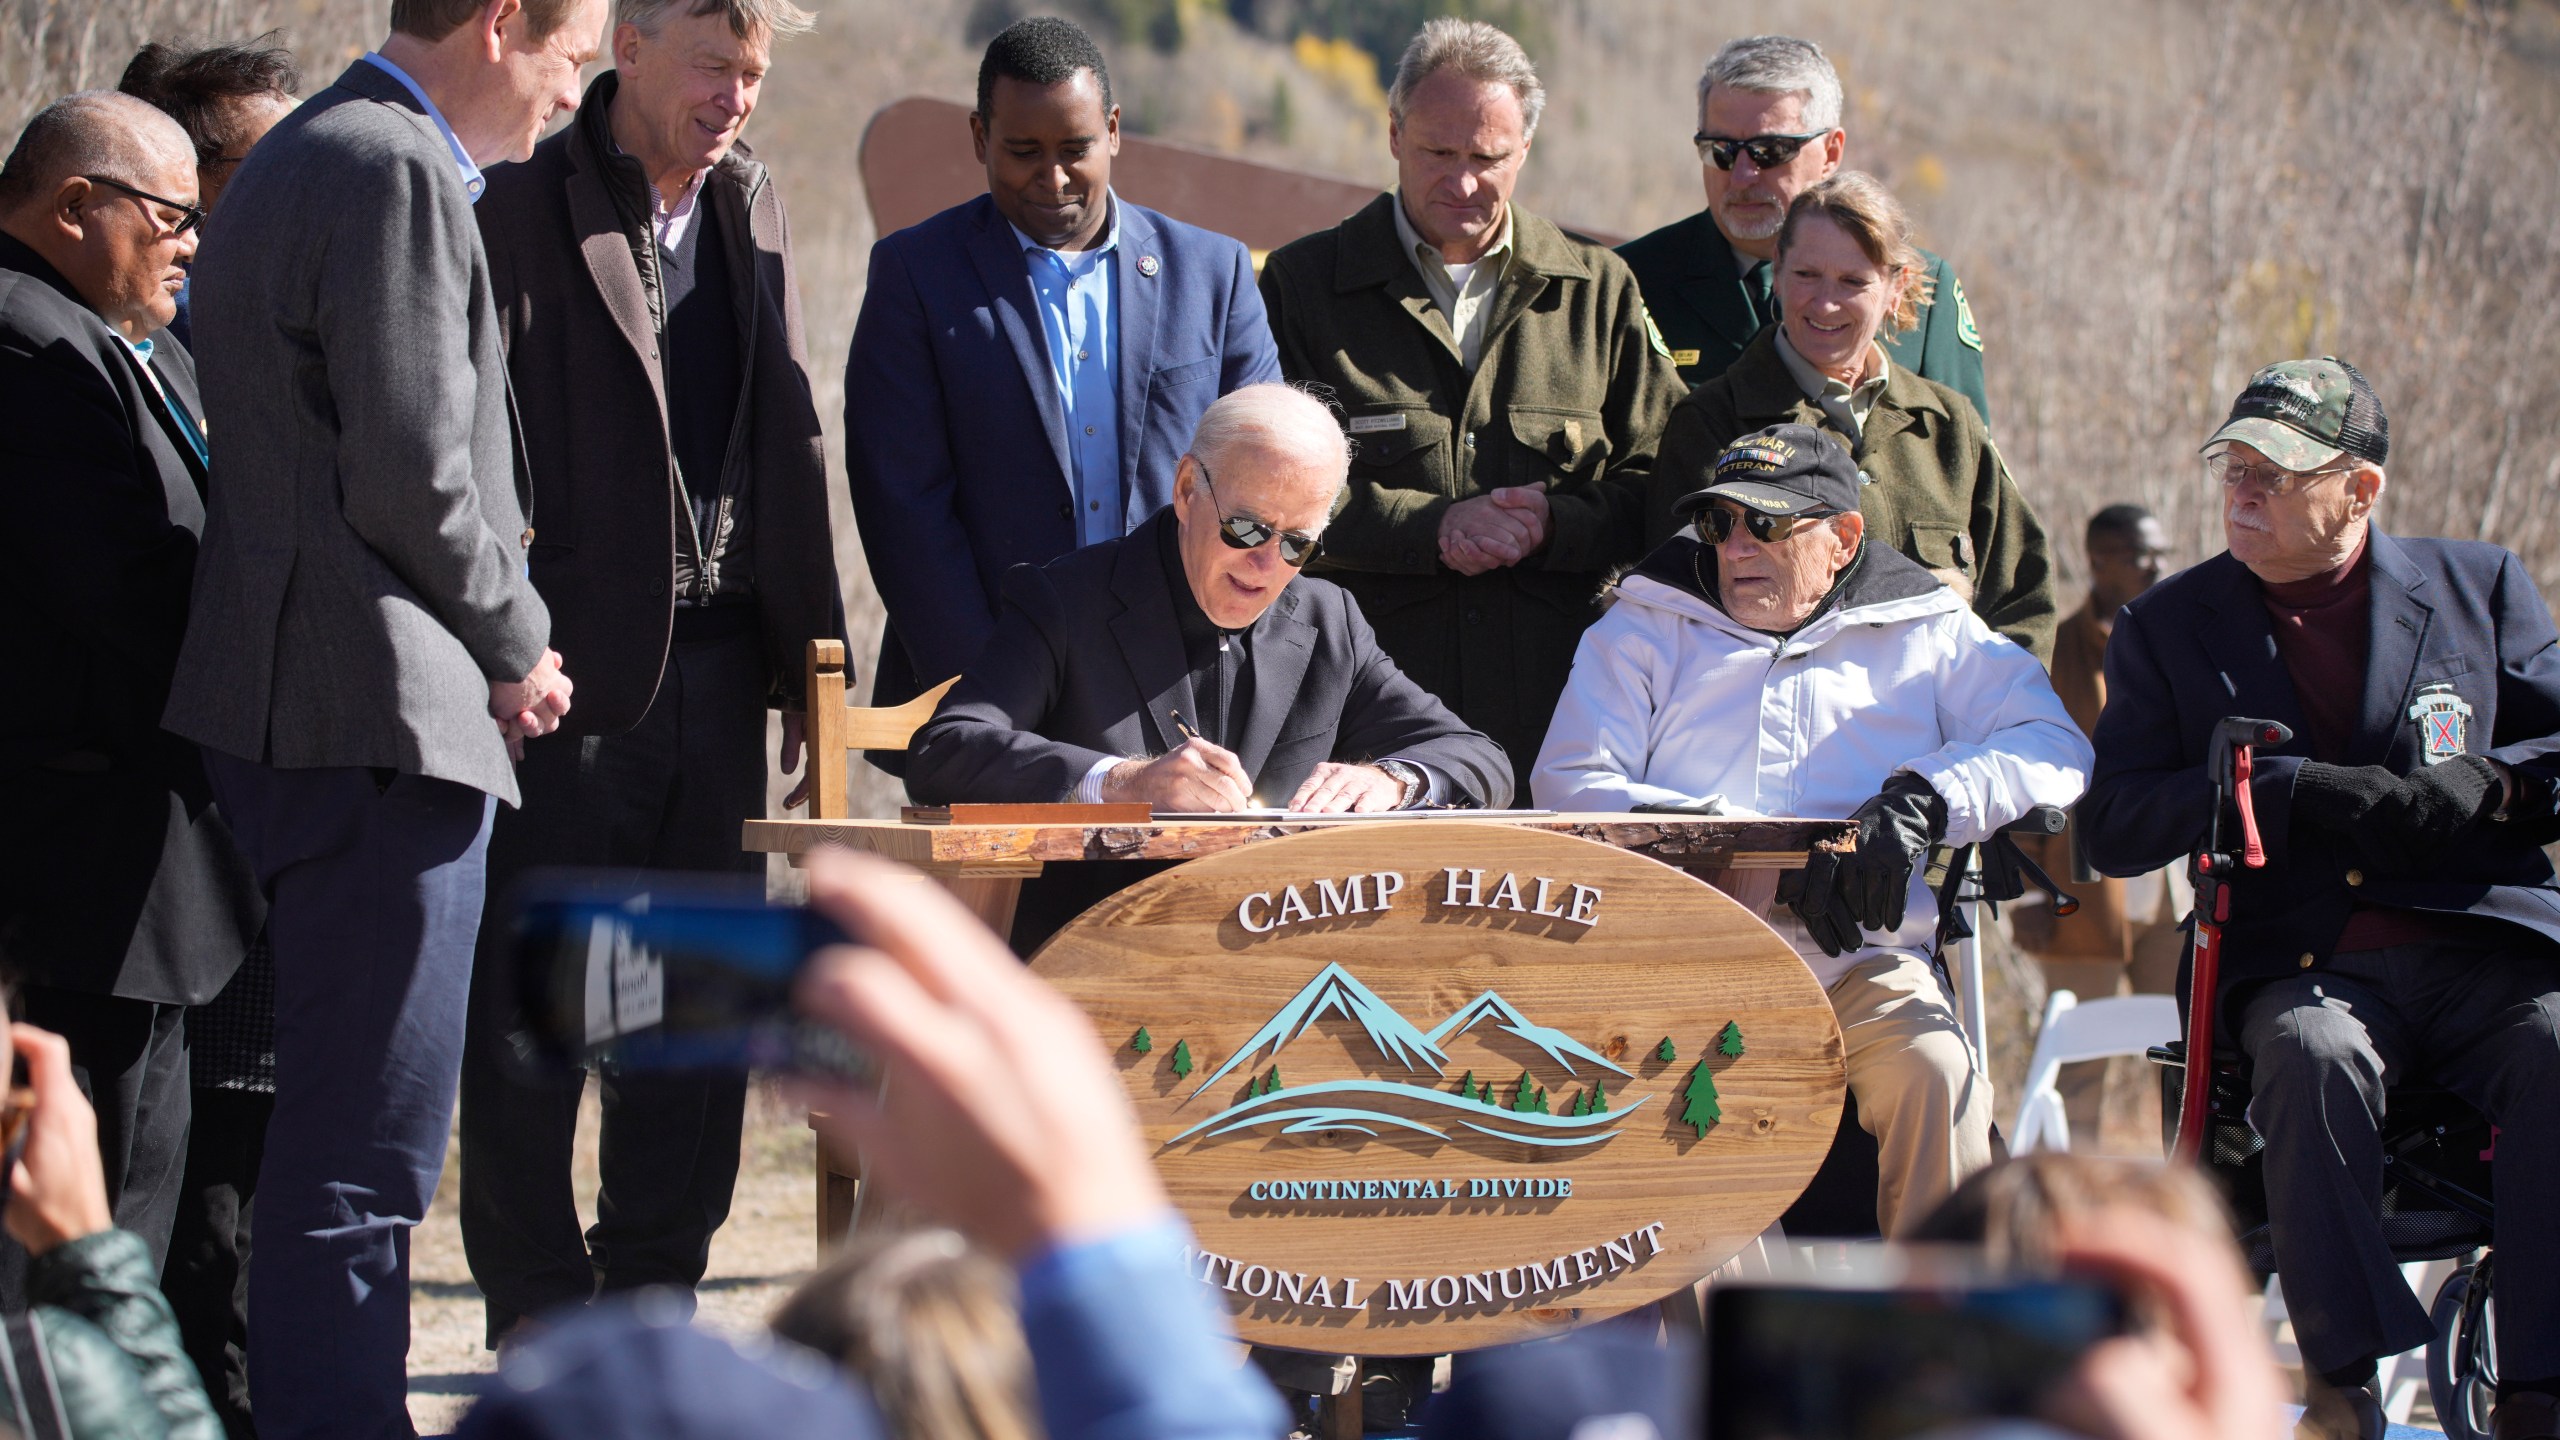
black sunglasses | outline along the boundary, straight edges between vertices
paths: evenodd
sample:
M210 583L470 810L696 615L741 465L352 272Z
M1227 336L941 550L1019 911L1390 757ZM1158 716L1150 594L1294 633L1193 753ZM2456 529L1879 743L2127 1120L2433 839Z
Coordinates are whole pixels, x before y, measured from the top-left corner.
M1710 507L1700 512L1695 523L1700 537L1708 544L1721 545L1731 537L1738 519L1753 537L1764 543L1776 543L1788 540L1796 531L1842 512L1825 511L1791 516L1774 516L1755 511L1735 511Z
M1224 542L1234 549L1251 550L1277 538L1280 557L1291 568L1301 568L1319 552L1319 537L1298 532L1281 530L1264 522L1244 516L1221 516L1218 529ZM1218 505L1209 468L1195 454L1192 458L1213 507Z
M1832 133L1827 129L1796 135L1769 134L1742 139L1711 137L1700 131L1692 136L1699 158L1723 171L1731 171L1738 154L1748 154L1756 168L1767 170L1790 162L1807 143Z
M155 195L111 178L91 175L84 175L79 177L93 184L111 187L135 198L182 212L181 218L169 228L169 237L182 236L202 225L207 213L200 207Z

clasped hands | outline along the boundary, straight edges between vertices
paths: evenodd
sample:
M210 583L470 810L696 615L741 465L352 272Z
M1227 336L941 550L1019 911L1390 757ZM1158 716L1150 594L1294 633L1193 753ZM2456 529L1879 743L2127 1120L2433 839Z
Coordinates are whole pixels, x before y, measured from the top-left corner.
M490 685L489 711L506 742L512 758L521 761L523 740L553 733L570 709L573 685L562 669L559 653L546 649L533 671L520 681L493 681Z
M2341 766L2306 760L2296 773L2292 803L2296 819L2342 835L2369 866L2394 875L2424 868L2447 844L2462 838L2503 808L2512 785L2511 774L2498 762L2481 756L2465 755L2399 775L2381 765Z
M1232 812L1252 805L1253 783L1235 753L1200 738L1193 738L1151 760L1128 759L1107 772L1101 788L1105 802L1146 802L1158 810L1174 812ZM1404 789L1396 779L1375 766L1324 762L1311 772L1284 809L1313 813L1372 812L1396 809Z
M1549 539L1550 511L1546 490L1537 486L1495 488L1486 494L1453 503L1443 512L1438 535L1440 558L1446 567L1468 576L1523 562Z

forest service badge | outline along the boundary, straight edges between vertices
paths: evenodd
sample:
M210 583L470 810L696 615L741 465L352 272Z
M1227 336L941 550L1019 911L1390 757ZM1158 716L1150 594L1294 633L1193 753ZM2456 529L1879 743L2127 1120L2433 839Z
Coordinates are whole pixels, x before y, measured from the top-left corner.
M2447 683L2440 682L2423 688L2407 712L2418 733L2424 763L2432 766L2467 754L2467 729L2474 709Z

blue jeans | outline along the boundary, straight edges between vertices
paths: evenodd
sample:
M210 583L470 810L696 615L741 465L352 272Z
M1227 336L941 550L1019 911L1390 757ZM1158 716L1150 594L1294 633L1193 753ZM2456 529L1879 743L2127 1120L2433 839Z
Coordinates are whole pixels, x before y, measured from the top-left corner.
M268 897L276 980L276 1098L259 1176L250 1283L250 1385L257 1427L264 1438L414 1436L406 1407L409 1229L423 1220L441 1171L455 1104L474 942L483 904L493 797L454 782L359 768L281 770L208 750L205 761L217 796Z

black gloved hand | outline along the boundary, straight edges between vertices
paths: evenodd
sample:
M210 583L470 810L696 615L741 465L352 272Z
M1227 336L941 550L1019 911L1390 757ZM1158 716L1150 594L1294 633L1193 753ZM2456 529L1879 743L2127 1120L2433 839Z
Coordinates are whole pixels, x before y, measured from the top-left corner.
M2404 867L2420 866L2446 845L2463 837L2495 813L2503 789L2495 768L2484 756L2466 755L2437 764L2424 765L2399 780L2392 795L2371 812L2362 842L2368 849L2396 847L2399 853L2390 857Z
M2305 760L2297 771L2291 798L2292 815L2296 821L2307 820L2318 828L2344 831L2361 824L2374 809L2389 800L2397 790L2402 778L2384 766L2341 766Z
M1948 817L1947 803L1924 779L1908 772L1897 772L1853 814L1855 850L1845 854L1817 848L1810 852L1795 910L1816 942L1833 956L1862 944L1859 928L1890 932L1901 928L1910 878L1931 845L1944 838Z
M1811 937L1828 956L1838 956L1863 944L1858 923L1841 893L1838 872L1842 854L1818 846L1809 850L1804 869L1792 878L1800 882L1791 895L1782 882L1780 898L1789 903Z

